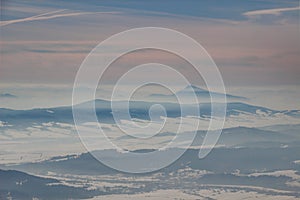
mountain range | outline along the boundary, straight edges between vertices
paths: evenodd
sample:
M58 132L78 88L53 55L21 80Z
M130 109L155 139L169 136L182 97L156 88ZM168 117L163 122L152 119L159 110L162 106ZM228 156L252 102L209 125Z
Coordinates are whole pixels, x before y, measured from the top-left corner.
M10 126L20 127L18 126L30 126L33 124L39 124L51 122L57 122L73 124L72 106L64 106L66 107L43 108L39 108L27 110L15 110L3 108L0 108L0 121L7 126L0 127L1 128L7 128ZM181 105L177 103L157 102L131 101L129 103L129 110L131 117L145 120L149 120L149 110L152 105L159 104L164 107L169 118L186 117L181 115L181 106L185 106L187 111L185 114L186 116L195 114L195 109L199 109L200 116L204 118L210 117L211 113L211 103L204 103L197 105ZM237 116L241 114L275 116L279 114L294 117L300 117L300 112L297 110L286 110L280 111L239 102L228 102L227 107L226 116ZM84 111L95 105L96 113L98 120L104 123L114 123L111 106L111 102L105 100L97 99L97 100L85 102L74 106L88 117L91 113ZM126 110L122 110L122 105L127 103L123 101L119 101L114 104L120 107L119 112L126 112ZM216 109L217 111L219 107L223 107L222 103L215 103Z
M189 98L193 97L194 94L200 100L206 100L211 98L212 97L216 98L216 99L220 98L224 98L224 96L225 96L227 100L247 100L247 98L241 96L237 96L229 94L224 94L216 92L206 90L202 88L198 87L194 85L188 85L183 89L179 91L174 94L152 94L148 96L151 98L156 98L160 99L165 100L171 99L177 96L181 96Z

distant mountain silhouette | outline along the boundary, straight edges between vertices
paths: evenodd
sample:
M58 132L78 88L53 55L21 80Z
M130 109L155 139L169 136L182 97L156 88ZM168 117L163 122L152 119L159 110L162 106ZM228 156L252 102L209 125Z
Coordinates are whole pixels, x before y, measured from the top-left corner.
M0 96L0 98L16 98L18 97L14 95L9 93L1 93Z
M212 96L216 98L220 98L226 96L227 99L236 100L246 100L247 98L241 96L237 96L229 94L225 94L209 91L193 85L188 85L183 89L179 91L175 94L171 94L167 95L163 94L151 94L150 97L165 98L175 97L177 95L190 96L195 95L199 98L209 98Z
M16 128L25 126L28 127L34 124L40 124L49 122L74 123L72 110L72 106L66 106L64 107L46 108L42 108L27 110L15 110L3 108L0 108L0 120L8 125L12 125ZM165 109L168 117L171 118L182 117L180 104L176 103L158 102L130 101L129 103L130 111L129 109L130 115L134 118L148 120L150 119L149 112L150 107L155 104L161 104ZM238 102L228 102L227 107L226 116L237 116L242 113L242 114L246 113L250 115L256 115L260 113L266 116L271 116L275 114L280 114L295 117L300 117L300 113L298 110L282 111L275 110L264 107ZM99 120L104 123L115 123L112 113L111 102L104 100L98 99L75 105L75 108L81 109L83 114L86 118L87 123L92 113L86 109L95 105L96 113ZM211 114L211 103L202 103L198 105L182 105L187 107L187 111L184 116L195 114L195 109L200 109L200 115L204 117L209 117ZM123 108L125 101L119 101L115 104L120 107L120 112L124 112ZM216 109L224 104L220 103L215 103ZM5 125L3 128L8 128Z

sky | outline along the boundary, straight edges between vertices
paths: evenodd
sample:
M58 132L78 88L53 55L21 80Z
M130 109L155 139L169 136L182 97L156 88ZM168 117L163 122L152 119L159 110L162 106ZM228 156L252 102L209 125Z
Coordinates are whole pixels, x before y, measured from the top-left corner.
M44 1L36 1L6 0L1 2L0 45L0 94L9 93L17 97L0 97L1 107L25 108L43 106L49 99L56 98L55 102L48 105L62 105L70 103L70 97L63 99L62 95L70 93L77 71L84 59L93 48L102 41L114 34L133 28L150 26L170 28L181 32L191 37L201 44L211 56L217 65L222 75L226 87L237 94L245 88L255 87L263 91L270 87L276 92L276 88L290 87L284 91L293 91L286 95L294 100L293 94L299 95L300 75L300 51L299 0L248 0L216 1L181 0L150 1L130 0L126 1L116 0L92 0L87 3L79 0L69 1L64 0ZM145 51L127 55L120 59L107 74L107 83L116 78L127 67L133 64L153 61L166 63L184 71L192 82L197 85L202 85L201 78L194 76L191 68L183 61L169 54L156 51L149 52ZM17 100L20 95L27 101L21 105ZM37 102L36 98L42 99L42 95L46 99L44 103ZM286 104L286 100L278 100L281 105ZM167 74L157 74L163 78L167 78ZM288 103L293 106L297 103Z

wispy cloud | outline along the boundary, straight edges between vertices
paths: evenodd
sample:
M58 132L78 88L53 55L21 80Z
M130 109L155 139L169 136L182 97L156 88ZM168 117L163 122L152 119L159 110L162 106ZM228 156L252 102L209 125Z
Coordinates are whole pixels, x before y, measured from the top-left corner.
M279 15L283 12L292 11L300 10L300 7L291 7L289 8L284 8L270 9L256 10L243 13L243 15L248 17L260 15Z
M3 26L5 26L11 24L25 22L32 21L45 20L57 18L62 17L66 17L82 15L93 14L115 14L119 12L77 12L61 13L67 10L65 9L61 9L59 10L53 11L37 15L25 18L12 20L4 21L0 21L0 27ZM58 13L60 14L57 14Z

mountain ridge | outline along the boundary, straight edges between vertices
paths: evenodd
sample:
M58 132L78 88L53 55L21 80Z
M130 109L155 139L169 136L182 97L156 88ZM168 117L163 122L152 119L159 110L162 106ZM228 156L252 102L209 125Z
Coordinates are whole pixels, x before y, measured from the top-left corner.
M206 90L200 87L193 85L189 85L184 88L185 89L180 90L174 94L152 94L148 96L152 97L156 97L167 98L176 97L177 95L181 95L186 96L195 95L199 98L211 98L211 96L215 97L216 98L220 98L225 96L228 99L243 100L247 100L248 98L240 96L233 95L225 93L226 94L210 91Z

